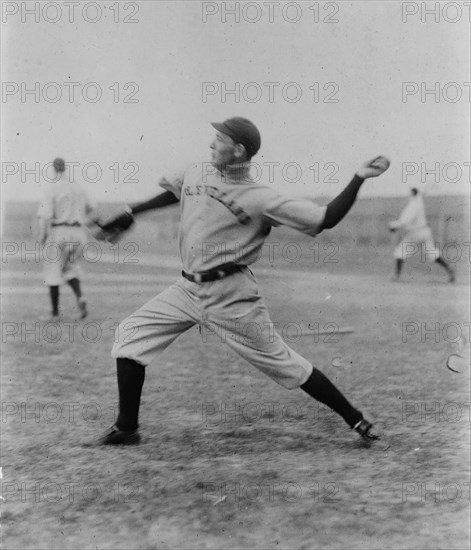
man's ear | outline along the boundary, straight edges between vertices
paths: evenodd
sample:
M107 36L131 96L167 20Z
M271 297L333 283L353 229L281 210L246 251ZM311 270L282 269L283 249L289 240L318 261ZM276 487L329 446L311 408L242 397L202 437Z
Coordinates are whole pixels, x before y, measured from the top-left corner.
M235 146L235 155L237 158L241 158L245 155L246 157L246 150L243 144L237 143Z

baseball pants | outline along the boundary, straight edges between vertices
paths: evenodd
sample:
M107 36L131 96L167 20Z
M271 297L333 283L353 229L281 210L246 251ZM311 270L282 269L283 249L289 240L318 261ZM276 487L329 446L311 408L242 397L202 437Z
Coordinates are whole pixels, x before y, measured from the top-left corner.
M256 280L249 268L245 267L239 271L223 279L212 282L194 283L182 277L171 286L148 302L121 323L117 329L112 354L114 358L129 358L146 367L156 359L177 337L195 325L200 325L203 343L211 336L216 335L245 360L285 388L294 389L304 384L313 371L312 365L288 346L274 329L268 311L260 294Z
M63 283L78 277L79 279L82 274L81 266L83 246L86 241L86 235L83 229L79 227L58 226L52 228L51 232L45 244L42 252L44 281L48 286L58 286Z
M439 249L433 240L433 236L430 227L426 226L412 229L406 232L394 249L394 258L404 260L419 253L421 258L424 258L431 263L436 261L440 255ZM425 244L425 249L421 250L421 247Z

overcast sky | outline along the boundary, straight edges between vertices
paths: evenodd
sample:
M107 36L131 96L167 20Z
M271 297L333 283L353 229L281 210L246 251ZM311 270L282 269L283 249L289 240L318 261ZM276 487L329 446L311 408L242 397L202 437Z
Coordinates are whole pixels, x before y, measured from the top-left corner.
M262 149L255 159L262 179L288 192L335 195L346 184L358 165L381 152L391 157L392 167L385 175L364 185L362 196L407 194L410 185L424 185L430 194L469 194L469 140L470 100L469 7L460 2L440 3L437 13L426 13L438 3L382 1L346 2L259 2L208 2L188 1L100 2L100 14L94 2L82 2L78 7L66 2L36 3L40 8L36 15L24 12L34 8L35 2L2 2L2 200L38 199L50 173L44 167L58 155L75 164L76 181L82 181L97 200L135 201L156 194L158 177L175 173L194 161L209 159L209 145L213 132L209 123L237 115L249 117L262 131ZM428 169L439 167L438 184L421 163ZM223 92L235 88L239 82L239 97ZM235 7L240 19L223 11ZM38 183L34 171L35 163L39 163ZM39 97L23 91L36 89ZM436 89L437 94L420 92Z

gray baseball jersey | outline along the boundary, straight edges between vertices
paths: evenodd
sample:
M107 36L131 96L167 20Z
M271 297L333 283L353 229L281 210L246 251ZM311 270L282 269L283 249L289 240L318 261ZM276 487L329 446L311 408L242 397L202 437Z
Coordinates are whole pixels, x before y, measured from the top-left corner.
M324 218L326 209L307 199L282 195L269 186L256 183L249 176L250 163L241 164L230 167L223 174L208 163L194 165L183 175L166 184L160 184L166 189L172 191L181 202L181 218L179 234L179 244L184 270L191 273L211 270L227 263L250 265L256 260L272 226L285 225L312 236L316 235Z

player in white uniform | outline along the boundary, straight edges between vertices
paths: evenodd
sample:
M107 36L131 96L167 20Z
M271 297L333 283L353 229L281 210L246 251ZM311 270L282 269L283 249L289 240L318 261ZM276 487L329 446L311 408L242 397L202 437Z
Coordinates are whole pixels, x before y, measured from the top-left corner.
M43 319L57 322L59 318L59 286L65 282L71 287L76 298L81 318L87 317L87 304L82 295L80 282L81 270L82 248L86 241L85 224L94 207L82 186L66 177L66 168L64 160L58 157L53 162L56 178L47 190L37 212L39 225L39 241L43 245L44 279L48 286L52 308L51 314Z
M340 414L348 424L367 440L379 439L372 427L329 380L307 360L290 348L275 331L253 274L248 266L255 261L261 248L273 226L284 225L313 236L326 228L333 227L350 209L365 178L381 175L390 164L384 157L378 157L361 168L343 192L327 206L320 206L308 199L281 195L271 188L254 182L249 175L250 160L258 151L261 141L257 128L247 119L237 117L213 125L217 131L211 146L213 162L194 165L181 176L171 181L162 180L161 185L166 191L147 202L136 205L109 222L103 229L113 234L117 228L126 229L140 212L180 202L181 218L179 233L179 244L183 266L182 277L122 322L116 333L117 339L111 355L116 359L120 407L117 422L97 442L101 444L134 444L140 441L138 430L138 414L146 367L156 359L181 334L197 323L206 331L218 334L226 344L255 367L284 387L291 389L299 387ZM255 335L248 336L247 327L256 328Z
M394 281L399 280L404 261L412 254L420 251L421 257L425 257L419 247L425 246L425 256L428 261L432 262L436 262L446 270L450 282L454 282L455 278L454 270L446 263L434 241L431 229L427 224L424 201L421 193L415 188L411 188L411 198L397 220L392 221L388 225L389 230L393 232L401 231L399 241L394 250L394 257L396 261L395 270ZM409 245L413 245L412 250Z

